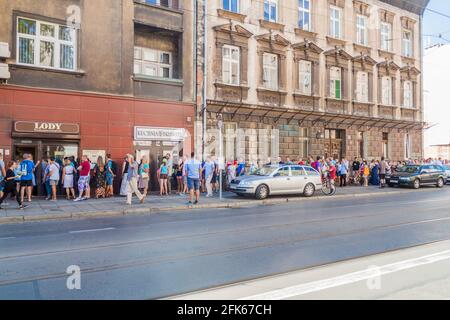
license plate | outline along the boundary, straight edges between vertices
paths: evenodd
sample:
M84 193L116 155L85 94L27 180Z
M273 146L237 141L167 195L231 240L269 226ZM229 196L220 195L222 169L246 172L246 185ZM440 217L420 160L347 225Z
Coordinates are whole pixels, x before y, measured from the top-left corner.
M390 183L397 184L400 182L397 180L390 180Z

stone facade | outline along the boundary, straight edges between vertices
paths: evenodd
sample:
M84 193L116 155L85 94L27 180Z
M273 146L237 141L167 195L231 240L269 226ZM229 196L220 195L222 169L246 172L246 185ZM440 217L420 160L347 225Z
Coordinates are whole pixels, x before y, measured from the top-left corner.
M222 7L223 0L207 1L207 96L207 128L217 128L216 115L221 114L226 125L243 130L237 131L247 136L240 140L237 155L224 153L228 161L239 156L251 160L265 161L259 154L258 138L253 137L254 131L261 127L278 133L277 147L272 147L270 156L295 159L302 157L324 155L352 158L362 156L366 158L379 158L384 155L394 160L423 157L423 128L421 65L421 27L423 11L412 10L401 1L352 0L319 0L311 1L310 21L312 26L308 31L298 25L299 17L298 1L283 1L278 7L277 21L264 21L264 1L240 0L238 12L231 12ZM239 69L240 83L231 85L222 83L222 46L225 42L240 49ZM264 85L263 56L265 52L277 56L278 86L268 89ZM330 5L340 9L343 17L342 36L338 39L331 36L329 31ZM299 85L300 61L309 61L311 65L311 92L302 92ZM368 72L368 101L358 101L357 89L357 72ZM339 67L342 73L341 84L341 97L331 97L331 67ZM368 41L366 45L357 44L356 16L366 16ZM392 25L392 45L389 51L381 51L381 21ZM412 32L412 56L404 57L401 38L403 30ZM391 77L392 103L388 104L383 103L382 77ZM404 107L403 88L405 80L413 83L412 107Z

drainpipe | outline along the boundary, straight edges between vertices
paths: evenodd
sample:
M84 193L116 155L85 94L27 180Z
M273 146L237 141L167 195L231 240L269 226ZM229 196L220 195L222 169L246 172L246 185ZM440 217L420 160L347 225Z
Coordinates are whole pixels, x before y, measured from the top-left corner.
M207 120L206 122L207 101L206 103L207 95L207 50L207 6L206 4L207 0L203 0L203 34L204 38L203 49L203 96L202 119L202 159L204 162L205 158L206 130L206 126Z
M198 7L197 0L194 0L194 5L193 28L194 32L193 41L194 39L193 46L193 59L194 57L193 70L193 99L195 111L195 116L193 120L194 124L193 151L196 147L196 139L198 134L197 125L198 110L197 99L198 90L197 86L198 82L198 52L197 44L198 40L198 29L197 25L198 21Z

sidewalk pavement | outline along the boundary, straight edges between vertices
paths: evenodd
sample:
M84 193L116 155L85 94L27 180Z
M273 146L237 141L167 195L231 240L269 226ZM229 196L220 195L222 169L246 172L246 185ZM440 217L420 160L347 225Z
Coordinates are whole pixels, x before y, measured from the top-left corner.
M34 198L31 203L25 202L30 206L23 210L19 210L16 201L12 199L8 199L6 204L2 205L3 210L0 210L0 224L5 223L16 223L28 221L37 221L57 219L70 219L115 216L120 216L132 214L148 214L152 213L193 209L220 208L232 208L248 206L253 206L273 204L280 204L290 202L319 200L324 198L331 199L350 197L374 196L386 193L391 194L413 192L415 191L408 189L397 189L387 188L383 189L373 186L366 188L365 187L352 187L338 188L337 195L330 197L324 196L319 190L316 195L310 198L306 198L302 196L281 196L271 197L265 200L259 201L249 197L245 198L240 197L230 192L224 192L222 201L221 202L217 193L211 199L201 196L199 205L188 205L188 199L187 195L182 196L173 194L175 195L160 197L159 195L148 195L144 204L140 204L135 196L132 205L125 205L125 197L117 197L105 199L90 199L85 201L75 202L60 198L57 202L52 202L41 199Z

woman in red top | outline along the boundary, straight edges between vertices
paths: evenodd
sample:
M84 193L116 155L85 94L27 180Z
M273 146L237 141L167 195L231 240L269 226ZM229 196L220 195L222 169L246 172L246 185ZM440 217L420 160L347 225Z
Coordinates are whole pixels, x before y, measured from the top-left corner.
M75 201L79 201L88 199L90 194L89 182L90 174L90 167L91 169L90 163L87 157L88 156L83 155L82 158L82 162L78 169L80 173L80 176L78 181L79 197L73 200ZM83 192L85 192L85 196L83 198Z
M336 179L337 174L337 170L336 168L330 160L328 163L330 179L333 184L334 184L334 183Z

